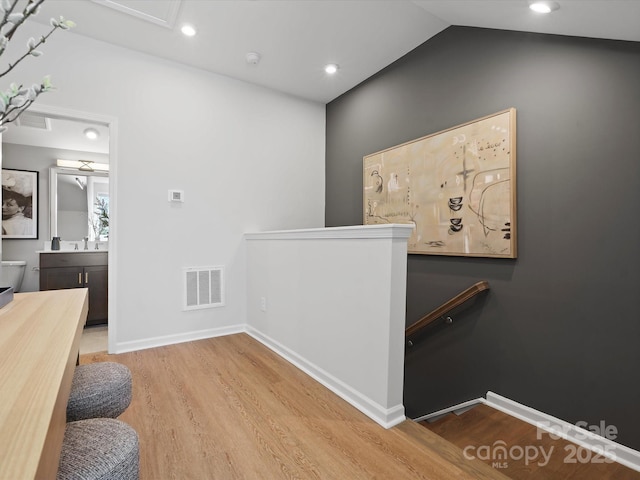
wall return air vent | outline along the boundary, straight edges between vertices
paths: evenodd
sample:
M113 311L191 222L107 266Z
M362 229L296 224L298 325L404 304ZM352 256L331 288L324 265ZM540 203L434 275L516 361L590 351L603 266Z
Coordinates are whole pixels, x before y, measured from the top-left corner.
M218 266L212 267L187 267L183 269L184 275L184 301L183 310L190 310L217 307L224 305L224 281L223 268Z

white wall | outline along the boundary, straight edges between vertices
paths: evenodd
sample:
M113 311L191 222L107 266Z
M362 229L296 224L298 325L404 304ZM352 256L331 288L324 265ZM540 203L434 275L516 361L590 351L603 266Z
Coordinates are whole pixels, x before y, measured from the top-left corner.
M28 59L12 78L28 84L50 73L57 89L42 96L37 102L117 118L117 152L110 152L115 163L112 236L110 240L111 272L117 274L110 293L118 300L110 319L116 318L116 350L132 349L211 335L245 323L245 261L241 235L246 231L324 226L324 149L325 111L324 106L223 77L87 39L70 32L59 32L46 43L43 57ZM226 307L182 312L182 266L224 265L226 269ZM185 203L171 205L167 200L167 189L184 189ZM26 25L31 34L44 31L39 25ZM12 40L18 44L26 41L26 36Z
M376 225L250 234L246 235L248 283L247 312L248 332L322 383L383 426L390 427L404 420L403 391L407 240L412 231L413 225Z

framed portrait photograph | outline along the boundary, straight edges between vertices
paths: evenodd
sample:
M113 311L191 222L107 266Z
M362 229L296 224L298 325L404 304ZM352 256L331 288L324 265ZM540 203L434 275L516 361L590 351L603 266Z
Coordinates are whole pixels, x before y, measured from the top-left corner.
M39 172L23 170L2 168L2 239L38 239L38 205L39 201L38 188Z

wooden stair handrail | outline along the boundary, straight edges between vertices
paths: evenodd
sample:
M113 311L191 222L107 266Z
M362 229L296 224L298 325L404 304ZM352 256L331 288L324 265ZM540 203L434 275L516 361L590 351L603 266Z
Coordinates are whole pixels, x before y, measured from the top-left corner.
M432 323L442 317L448 312L461 305L476 295L490 288L488 281L480 281L460 293L432 311L410 326L405 331L405 338L413 335L425 328Z

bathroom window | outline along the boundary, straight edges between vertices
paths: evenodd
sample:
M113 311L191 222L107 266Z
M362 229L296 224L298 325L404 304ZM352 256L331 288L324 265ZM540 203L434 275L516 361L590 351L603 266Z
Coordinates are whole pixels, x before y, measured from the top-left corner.
M93 205L93 210L91 222L91 226L93 231L93 236L95 241L108 241L109 233L109 197L108 193L97 193Z

